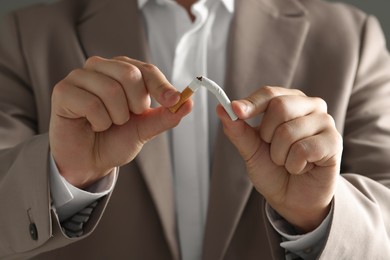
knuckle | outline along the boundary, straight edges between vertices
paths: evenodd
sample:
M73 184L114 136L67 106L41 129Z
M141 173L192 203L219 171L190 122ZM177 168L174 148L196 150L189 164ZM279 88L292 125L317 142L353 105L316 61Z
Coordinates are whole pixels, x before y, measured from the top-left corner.
M341 134L337 131L335 131L335 134L333 136L334 140L333 141L335 145L340 152L343 150L343 138Z
M278 115L282 115L285 114L286 111L288 111L288 103L287 99L281 96L277 96L270 100L268 107L268 110L272 110L274 112Z
M292 89L295 93L295 95L302 96L306 96L306 94L302 91L298 89Z
M68 74L69 75L65 78L68 79L76 79L82 76L84 71L83 69L78 68L73 70Z
M133 82L138 81L141 79L142 79L142 74L138 67L137 67L134 65L128 63L124 63L123 66L123 70L121 74L121 80Z
M116 56L112 59L118 60L125 61L129 60L128 57L127 57L123 55L118 55L120 56Z
M61 81L57 83L54 87L52 92L52 96L57 96L58 94L60 97L65 90L66 84L65 85L64 81Z
M341 160L341 156L343 152L343 140L341 136L342 135L337 135L339 136L338 141L338 146L337 144L338 150L337 149L339 157L340 161Z
M137 81L142 79L142 74L140 70L135 66L132 66L127 68L127 74L128 78L132 81Z
M308 154L309 154L309 150L305 142L304 141L301 141L294 143L291 148L291 151L290 151L294 157L295 158L299 160L301 160L305 158L307 158Z
M141 114L145 112L149 107L150 109L151 104L151 100L149 95L146 95L148 96L138 98L137 102L128 102L130 103L131 111L136 114Z
M279 95L279 92L277 87L269 86L263 86L265 87L261 87L263 88L261 89L264 94L270 97L274 97Z
M106 84L105 91L104 90L106 96L110 98L115 98L123 94L122 88L120 84L113 80L111 80Z
M164 92L166 89L170 88L170 85L165 82L159 82L156 87L156 91L160 92Z
M332 127L332 128L335 127L335 123L334 119L330 114L324 113L322 117L323 122L325 122L325 124Z
M102 108L102 106L101 101L97 98L92 98L87 101L86 100L85 106L86 114L95 113L99 112Z
M320 110L326 112L328 107L326 101L324 99L317 97L313 97L313 98Z
M341 134L337 131L336 130L337 135L336 133L337 138L336 136L337 140L337 141L341 147L343 144L343 138Z
M162 99L164 98L164 94L167 90L172 88L167 82L161 81L156 81L152 82L152 81L145 80L145 84L148 92L155 98L158 100Z
M245 99L255 108L253 109L257 110L258 108L258 102L256 102L256 100L255 96L250 96Z
M155 71L159 71L159 69L153 64L149 63L146 63L142 64L142 67L147 70L154 72Z
M54 87L52 91L52 102L56 102L62 100L64 96L68 90L68 84L66 84L65 80L61 80L63 81L58 82Z
M59 89L61 88L59 84L57 84L53 89L51 96L51 99L52 107L55 107L58 102L58 100L62 100L59 98L62 96L61 92L63 91Z
M292 126L287 122L279 126L275 131L275 137L282 140L285 142L289 143L293 142L294 130Z
M87 59L85 63L86 66L89 66L97 63L103 60L101 57L94 55L96 56L92 56Z

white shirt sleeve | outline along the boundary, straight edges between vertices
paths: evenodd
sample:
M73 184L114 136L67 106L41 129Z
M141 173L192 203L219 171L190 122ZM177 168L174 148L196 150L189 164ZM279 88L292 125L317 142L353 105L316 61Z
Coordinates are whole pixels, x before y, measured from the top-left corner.
M61 222L62 221L70 217L84 208L96 200L106 195L112 191L116 183L118 172L118 168L116 168L109 174L89 187L88 189L84 190L79 189L67 182L65 178L61 176L53 158L50 153L50 188L53 207L54 207Z
M308 233L304 234L297 235L293 227L285 220L274 210L266 203L266 214L270 222L273 227L282 237L284 241L280 245L289 252L290 252L304 259L317 259L323 248L325 244L328 233L330 227L331 221L333 214L333 203L329 213L322 223L314 230ZM289 255L286 253L286 259L289 259Z

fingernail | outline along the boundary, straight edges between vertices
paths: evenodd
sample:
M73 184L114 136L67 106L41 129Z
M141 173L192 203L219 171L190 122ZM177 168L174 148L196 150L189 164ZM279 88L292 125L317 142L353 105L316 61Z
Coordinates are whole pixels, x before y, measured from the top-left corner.
M248 106L245 102L239 101L238 101L240 109L244 112L247 112L248 110Z

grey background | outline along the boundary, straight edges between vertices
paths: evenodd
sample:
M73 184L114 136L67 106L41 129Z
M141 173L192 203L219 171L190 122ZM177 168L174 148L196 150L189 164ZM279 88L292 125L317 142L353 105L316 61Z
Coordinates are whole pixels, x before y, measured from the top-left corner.
M368 13L376 16L379 20L385 33L387 39L387 43L390 48L390 0L336 0L354 5ZM4 14L13 10L19 8L33 4L43 2L53 2L58 0L0 0L0 21ZM137 1L135 0L127 0L130 1ZM328 0L331 1L336 1L334 0ZM240 1L246 1L242 0Z

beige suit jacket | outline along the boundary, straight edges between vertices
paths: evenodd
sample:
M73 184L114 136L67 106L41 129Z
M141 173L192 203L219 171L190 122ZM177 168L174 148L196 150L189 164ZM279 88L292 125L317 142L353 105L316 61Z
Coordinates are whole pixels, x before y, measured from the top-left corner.
M82 66L87 57L94 55L109 57L123 55L148 61L148 52L142 20L134 0L67 0L51 5L43 5L15 12L9 16L3 24L0 43L0 259L32 257L39 259L180 259L175 216L170 159L166 134L161 134L146 145L134 161L122 168L114 193L101 201L85 228L86 236L70 240L63 234L51 207L50 190L48 183L48 129L50 110L50 97L53 86L73 69ZM314 0L237 0L230 36L225 90L232 99L243 98L261 86L270 85L299 88L309 96L319 96L328 103L328 108L345 140L341 172L334 200L334 212L326 244L320 256L321 259L390 259L390 83L390 58L377 20L351 7ZM269 225L264 212L264 199L253 188L246 175L244 164L233 146L220 131L212 168L210 196L202 259L284 259L284 251L279 245L281 239ZM36 227L36 232L31 233L31 227Z

